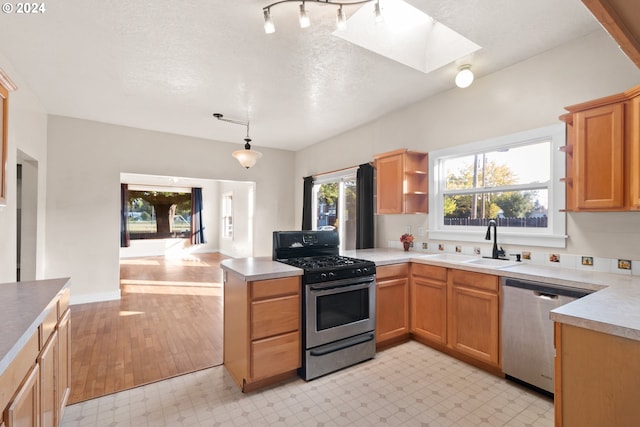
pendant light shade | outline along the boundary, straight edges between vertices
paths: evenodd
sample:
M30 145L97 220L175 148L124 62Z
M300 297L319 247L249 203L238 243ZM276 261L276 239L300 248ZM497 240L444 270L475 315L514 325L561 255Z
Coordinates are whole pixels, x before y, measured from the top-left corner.
M232 156L237 159L244 168L248 169L255 165L258 159L262 157L262 153L251 149L250 143L251 139L245 138L246 143L243 150L237 150L232 153Z
M233 151L232 156L237 159L241 166L248 169L254 166L258 159L262 158L262 153L251 149L250 141L252 141L249 136L249 121L242 121L224 118L222 114L218 113L214 113L213 115L216 119L244 126L246 126L247 134L244 140L245 142L244 149Z

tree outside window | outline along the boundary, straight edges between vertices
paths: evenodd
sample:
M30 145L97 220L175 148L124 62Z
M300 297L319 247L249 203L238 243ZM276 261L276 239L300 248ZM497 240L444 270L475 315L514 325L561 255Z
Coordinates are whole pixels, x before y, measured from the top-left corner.
M516 227L547 227L549 173L550 169L549 142L545 141L520 146L444 159L443 165L446 176L443 192L443 224L447 226L473 226L486 225L489 219L496 219L499 226Z
M177 237L184 238L190 238L191 222L191 193L180 192L134 191L128 191L129 198L128 215L128 226L131 239L153 239Z

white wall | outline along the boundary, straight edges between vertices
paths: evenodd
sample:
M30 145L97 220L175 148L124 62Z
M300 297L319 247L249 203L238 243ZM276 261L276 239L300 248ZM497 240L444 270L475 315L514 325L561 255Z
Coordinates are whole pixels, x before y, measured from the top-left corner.
M263 156L256 166L248 170L241 167L230 154L238 145L168 134L57 116L50 116L48 132L48 170L47 189L49 201L47 208L47 276L72 276L72 301L75 303L119 298L119 242L120 172L168 176L177 176L216 180L256 181L256 212L269 213L255 216L255 256L269 256L271 252L271 230L293 228L294 207L293 152L260 147Z
M38 210L35 214L38 225L36 240L36 278L43 278L44 270L44 238L45 226L44 222L46 201L45 184L46 180L47 134L47 114L40 102L10 63L8 59L0 52L0 66L18 87L16 91L9 93L9 121L7 163L6 175L7 183L7 205L0 208L0 272L0 283L16 281L17 256L16 252L17 226L17 200L16 196L17 152L20 150L38 163L38 198L37 202Z
M301 222L302 190L301 177L372 161L374 154L404 148L428 152L450 146L477 141L558 123L558 116L566 112L563 107L620 92L640 83L640 71L622 53L606 33L599 31L495 73L479 78L467 89L454 89L442 93L360 127L296 153L296 223ZM566 252L587 254L613 258L640 259L640 217L638 213L600 214L580 214L568 214L567 230L569 237ZM376 246L386 247L389 241L396 241L408 225L414 233L418 227L428 228L427 215L382 215L376 217Z
M219 196L221 201L224 194L231 193L233 198L233 234L232 238L226 238L220 234L219 242L220 252L226 255L238 258L251 256L253 249L253 241L252 236L254 213L251 208L255 194L255 186L253 183L235 182L221 182Z

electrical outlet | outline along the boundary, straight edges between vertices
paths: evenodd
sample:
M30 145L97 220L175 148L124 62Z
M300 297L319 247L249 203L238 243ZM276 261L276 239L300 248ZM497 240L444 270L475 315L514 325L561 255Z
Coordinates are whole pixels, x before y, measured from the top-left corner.
M424 227L418 227L418 236L424 236Z
M405 231L406 234L411 234L411 226L406 226Z
M428 244L427 242L423 242L422 244L422 248L423 250L427 250L428 248Z

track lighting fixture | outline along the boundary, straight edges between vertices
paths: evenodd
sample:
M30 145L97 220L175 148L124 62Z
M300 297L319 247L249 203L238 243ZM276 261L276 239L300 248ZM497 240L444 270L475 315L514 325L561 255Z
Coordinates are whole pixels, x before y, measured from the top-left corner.
M262 153L251 149L250 141L252 141L249 136L249 121L245 121L235 120L223 118L223 115L219 113L214 113L213 116L219 120L224 121L235 124L246 126L246 130L247 132L245 140L244 150L237 150L232 153L232 156L237 159L242 166L248 169L255 165L258 159L262 157Z
M456 76L455 81L456 85L460 88L464 88L468 87L473 83L474 79L474 75L471 69L471 65L466 64L459 67L458 70L459 70Z
M325 0L280 0L263 8L264 22L265 33L270 34L275 32L275 26L271 14L271 8L282 3L288 3L292 2L299 3L299 22L301 28L306 28L310 26L310 18L306 7L306 3L315 3L323 5L330 5L338 7L336 23L338 30L342 30L346 29L347 22L346 15L343 10L343 6L351 6L374 2L374 14L376 22L383 22L383 17L380 6L380 0L339 1Z

